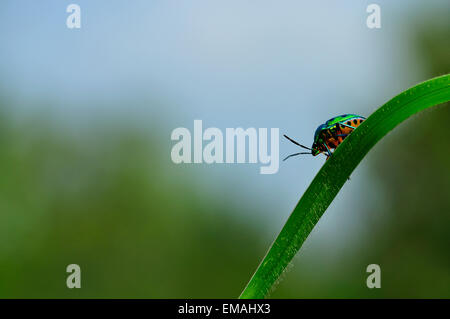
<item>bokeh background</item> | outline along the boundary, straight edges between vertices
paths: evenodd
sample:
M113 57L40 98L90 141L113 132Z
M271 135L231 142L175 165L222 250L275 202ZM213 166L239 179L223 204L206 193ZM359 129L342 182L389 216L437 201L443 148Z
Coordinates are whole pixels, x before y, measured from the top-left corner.
M315 128L330 117L344 113L371 114L375 109L401 91L417 83L450 71L450 3L446 1L376 1L381 7L382 29L366 28L368 1L130 1L35 1L13 0L0 3L0 297L43 298L193 298L238 297L295 205L323 163L324 158L301 157L282 163L277 175L259 175L259 165L175 165L170 161L171 131L178 126L192 129L194 119L202 119L204 127L279 127L281 132L310 145ZM450 177L449 106L443 105L410 118L382 140L361 163L317 225L272 294L271 298L450 298ZM80 5L82 29L72 31L65 26L67 5L73 2ZM81 265L82 289L66 288L66 265L73 263ZM367 264L380 264L382 273L382 289L366 288ZM280 158L296 150L291 143L281 140Z

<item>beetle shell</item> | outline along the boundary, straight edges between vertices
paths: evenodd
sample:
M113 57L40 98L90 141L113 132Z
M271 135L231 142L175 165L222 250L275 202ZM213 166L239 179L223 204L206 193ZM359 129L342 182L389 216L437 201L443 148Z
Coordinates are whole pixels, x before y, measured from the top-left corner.
M337 116L320 125L317 129L315 133L313 146L312 147L313 151L313 155L315 156L321 153L328 153L327 146L329 150L337 148L342 141L358 127L365 119L364 117L354 114L346 114Z

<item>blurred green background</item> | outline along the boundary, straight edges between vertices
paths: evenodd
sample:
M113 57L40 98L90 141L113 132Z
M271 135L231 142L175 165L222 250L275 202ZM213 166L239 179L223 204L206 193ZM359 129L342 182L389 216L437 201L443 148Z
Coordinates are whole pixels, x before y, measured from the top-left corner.
M308 68L309 60L305 60L299 73L306 73L298 88L290 77L288 89L276 85L283 73L296 72L295 66L280 66L284 71L277 74L277 64L237 68L235 76L249 79L250 84L256 76L270 79L267 85L284 98L279 103L293 103L292 108L268 103L261 106L261 122L255 112L263 98L252 98L262 87L233 88L232 79L225 79L220 87L193 88L183 76L175 79L178 69L167 69L167 80L142 78L142 74L116 72L111 75L107 65L99 71L89 64L74 91L82 97L73 103L72 81L65 87L61 84L80 75L71 75L71 66L51 59L35 41L59 42L57 35L41 31L30 36L31 27L23 27L18 13L38 8L30 2L23 2L24 11L11 1L0 4L1 18L0 113L0 297L7 298L194 298L237 297L251 276L295 204L322 163L321 159L304 159L281 165L278 176L258 176L256 168L175 165L170 160L170 131L179 126L191 127L194 118L209 120L205 126L238 127L281 127L281 133L296 132L296 127L307 125L301 140L308 141L318 123L340 113L354 112L366 115L400 91L422 80L450 72L450 25L448 21L449 5L439 1L409 6L406 1L394 8L382 1L382 30L369 30L364 26L366 4L342 8L341 17L330 22L330 28L344 20L346 12L357 20L355 34L342 31L344 37L356 40L376 35L381 47L370 59L362 56L360 61L351 61L327 74L324 68ZM277 298L450 298L450 227L449 106L443 105L412 118L384 138L362 163L344 188L311 235L270 297ZM282 60L290 40L274 22L251 21L258 26L249 29L252 41L265 41L264 36L255 40L252 33L260 27L269 37L267 61L274 57ZM114 3L108 10L79 1L87 17L77 37L92 37L94 12L126 17L124 24L133 23L133 12L117 10ZM362 74L351 81L352 70L366 67L379 58L407 61L389 74ZM329 90L335 106L307 105L295 110L306 90L305 80L320 91L311 100ZM326 30L316 34L306 22L298 26L306 32L298 51L321 41L327 41L340 50ZM60 20L57 28L64 28L65 5L49 1L30 24L39 25L49 12ZM77 48L86 61L97 54L99 61L113 59L114 54L102 43ZM382 289L366 288L366 266L373 263L380 264L382 273ZM79 263L82 273L82 289L66 288L66 265ZM223 99L229 107L220 106L226 120L214 117L215 108L200 107L192 111L189 105L198 104L204 96L206 104ZM133 45L118 43L126 51L113 63L133 59ZM198 100L180 91L171 91L169 83L172 79L188 92L199 90ZM213 36L233 46L232 34L212 28ZM117 78L118 87L98 87L93 84L109 77ZM212 73L216 71L197 61L190 71ZM117 32L129 40L130 34L120 26L108 32L112 39ZM175 32L160 30L154 41L173 36ZM353 92L352 81L365 81L370 84ZM236 107L255 106L242 116L232 108ZM22 38L35 52L17 44L15 38ZM138 1L136 5L140 12L153 9ZM236 17L222 7L215 14ZM341 78L348 83L347 91L336 84ZM287 154L293 149L282 142L281 152ZM243 19L264 13L249 10ZM232 62L210 59L211 66ZM141 33L154 32L137 23ZM35 83L30 80L30 69L37 75ZM274 3L261 5L270 12ZM219 23L208 15L207 24ZM202 61L214 56L206 52ZM308 4L300 8L307 15ZM234 48L238 57L246 54ZM72 51L69 40L64 49ZM342 63L330 56L331 63ZM65 37L72 31L61 30ZM186 23L200 23L193 18ZM394 43L405 41L399 48ZM279 116L271 123L272 114ZM21 69L22 61L29 69Z

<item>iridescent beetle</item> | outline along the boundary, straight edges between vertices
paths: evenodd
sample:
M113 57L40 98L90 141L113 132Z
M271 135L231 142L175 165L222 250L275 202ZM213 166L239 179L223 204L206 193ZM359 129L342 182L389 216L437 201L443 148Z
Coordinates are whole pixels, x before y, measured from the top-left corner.
M284 161L291 157L304 154L310 154L315 156L321 153L327 156L327 160L332 154L331 150L337 148L339 144L363 122L366 118L359 115L351 114L346 114L337 116L330 119L316 129L314 137L314 142L311 148L302 145L285 135L283 136L293 143L305 149L310 150L310 152L303 152L291 154L284 159Z

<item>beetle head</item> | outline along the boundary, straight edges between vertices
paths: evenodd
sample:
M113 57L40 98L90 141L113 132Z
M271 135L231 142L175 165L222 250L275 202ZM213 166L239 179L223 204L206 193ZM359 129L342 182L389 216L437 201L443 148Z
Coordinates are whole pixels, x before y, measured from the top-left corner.
M311 150L311 154L314 156L316 156L322 152L322 150L320 148L319 144L315 143L313 143Z

